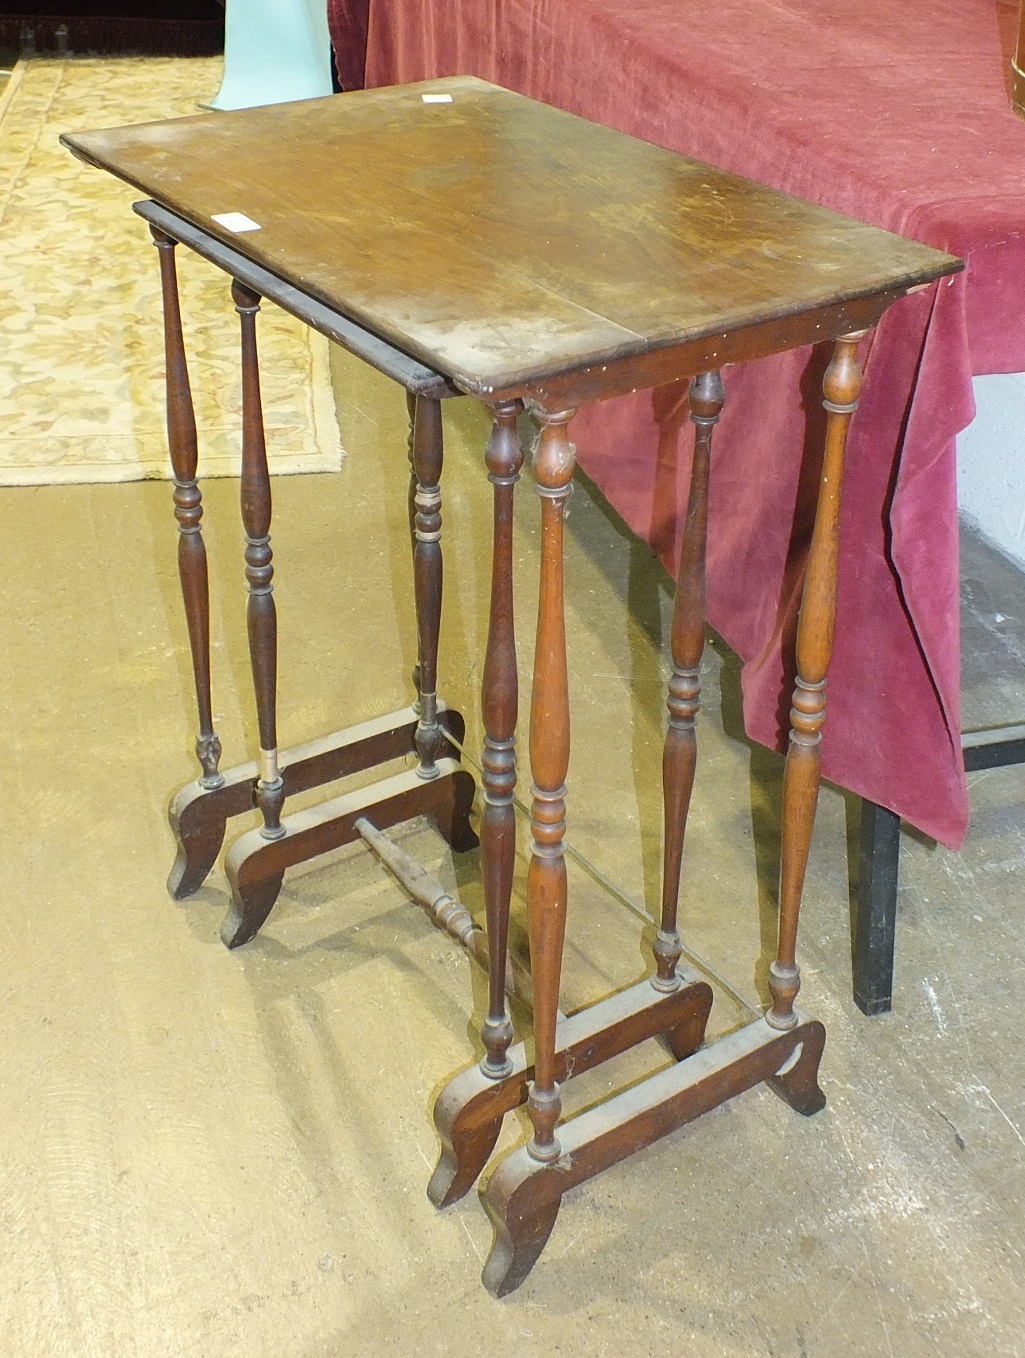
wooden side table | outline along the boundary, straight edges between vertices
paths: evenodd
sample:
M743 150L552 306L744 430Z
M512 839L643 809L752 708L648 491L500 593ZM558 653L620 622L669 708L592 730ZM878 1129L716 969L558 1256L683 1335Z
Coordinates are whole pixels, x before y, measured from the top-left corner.
M382 739L415 744L421 760L408 789L365 794L356 818L384 824L423 809L424 790L442 788L435 814L465 843L464 771L445 756L446 730L435 687L440 598L440 399L459 391L482 399L494 418L485 461L494 489L493 586L485 671L482 842L490 976L483 1061L448 1084L434 1110L444 1149L429 1192L440 1207L466 1192L487 1164L505 1114L526 1099L534 1136L494 1170L483 1198L496 1230L484 1284L498 1296L521 1284L549 1238L565 1191L736 1094L765 1080L804 1115L823 1107L817 1076L825 1030L798 1010L797 921L816 803L826 680L834 622L841 480L846 434L861 388L857 345L893 301L961 267L958 260L483 83L460 77L285 106L65 137L73 152L141 188L157 202L136 207L154 228L164 271L170 419L182 568L200 705L202 779L178 796L179 825L200 826L172 884L181 895L210 867L232 806L260 804L265 824L233 845L227 863L237 889L226 941L239 944L262 924L287 865L353 835L348 804L282 816L286 792L318 783L322 761L375 760ZM712 434L723 403L722 367L827 339L835 346L824 384L827 423L818 510L804 587L784 797L778 946L766 1016L701 1048L711 992L682 967L677 917L681 856L696 759L695 731L704 631L704 565ZM558 1009L567 894L564 849L570 721L563 605L563 521L575 466L570 421L582 403L688 379L696 445L674 617L664 765L665 833L663 901L651 979L565 1019ZM420 714L383 718L388 733L350 734L294 758L278 757L274 724L275 646L269 504L253 323L261 296L270 296L400 381L413 396L413 529L420 652ZM241 320L245 414L243 499L251 647L260 721L261 767L220 774L210 716L205 585L194 435L173 273L173 242L180 241L227 269ZM510 508L522 457L514 423L527 404L542 428L533 468L541 506L542 544L530 728L532 798L528 909L534 1015L534 1063L514 1037L505 1002L506 943L515 841L517 670L513 626ZM657 1033L665 1037L678 1063L562 1124L560 1082ZM219 796L215 827L203 818Z

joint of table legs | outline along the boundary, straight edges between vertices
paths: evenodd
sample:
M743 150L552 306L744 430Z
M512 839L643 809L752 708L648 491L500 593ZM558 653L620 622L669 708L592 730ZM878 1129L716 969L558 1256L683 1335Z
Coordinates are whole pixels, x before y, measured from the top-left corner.
M678 1060L701 1048L712 1001L712 989L694 974L681 968L679 988L665 995L654 991L646 979L562 1020L557 1028L556 1079L561 1084L652 1037L663 1036ZM527 1100L534 1067L525 1043L508 1049L509 1072L495 1079L477 1064L454 1077L437 1098L434 1111L435 1123L443 1149L427 1192L435 1207L444 1208L461 1198L479 1177L498 1139L504 1116Z
M483 1273L484 1286L499 1298L522 1284L549 1239L564 1193L742 1092L764 1081L804 1116L819 1111L826 1102L816 1079L826 1034L821 1024L800 1015L796 1028L780 1034L761 1018L559 1126L558 1133L562 1154L555 1163L541 1164L522 1146L507 1155L492 1175L481 1197L495 1230L494 1242Z
M176 842L177 856L168 881L168 893L175 899L184 899L199 889L216 860L225 838L227 820L255 809L261 768L253 761L221 772L219 784L210 788L201 778L185 785L172 798L167 816ZM278 753L277 760L285 798L414 753L419 713L409 707ZM436 719L443 731L461 743L466 732L463 716L439 702ZM442 754L458 759L458 749L447 741L442 742Z

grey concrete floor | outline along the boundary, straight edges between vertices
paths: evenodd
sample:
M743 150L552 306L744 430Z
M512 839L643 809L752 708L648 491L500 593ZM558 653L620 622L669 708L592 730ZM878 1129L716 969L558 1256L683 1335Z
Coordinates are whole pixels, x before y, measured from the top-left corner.
M0 1355L81 1358L348 1358L366 1354L708 1356L948 1358L1024 1354L1022 1224L1025 1183L1025 1070L1014 1007L1021 992L1024 770L973 776L971 839L960 855L905 836L894 1013L869 1021L851 1002L846 799L823 789L800 935L804 1008L827 1024L823 1113L802 1120L764 1088L746 1094L568 1195L547 1251L521 1290L499 1304L478 1283L491 1234L475 1194L439 1216L423 1194L438 1149L429 1110L442 1083L477 1056L482 978L356 845L292 874L261 937L232 955L217 940L228 892L220 868L193 899L176 905L163 890L173 851L164 813L171 790L193 776L194 721L167 485L141 484L3 491L5 752L0 1059L4 1077L0 1206ZM340 476L287 478L276 483L274 534L281 636L280 733L284 747L407 703L413 657L401 394L342 359L337 373L348 462ZM569 840L644 912L658 897L659 781L669 583L583 483L570 516L567 607L574 725ZM706 658L702 761L689 836L682 911L688 945L757 1005L772 947L779 762L739 736L736 662L718 646ZM480 749L476 705L486 621L490 526L480 411L460 401L449 405L442 692L470 716L469 748ZM247 668L235 484L207 485L217 720L228 766L253 755L257 738ZM983 658L966 667L967 706L982 724L1023 715L1021 578L972 548L965 580ZM564 1003L570 1009L639 978L649 966L651 928L573 863ZM529 675L537 552L536 500L526 479L519 497L516 544L522 672ZM416 822L400 838L480 911L475 854L454 860L431 827ZM574 1109L666 1061L654 1043L569 1088ZM711 1028L736 1027L744 1012L720 991ZM524 1136L524 1120L509 1118L503 1147Z

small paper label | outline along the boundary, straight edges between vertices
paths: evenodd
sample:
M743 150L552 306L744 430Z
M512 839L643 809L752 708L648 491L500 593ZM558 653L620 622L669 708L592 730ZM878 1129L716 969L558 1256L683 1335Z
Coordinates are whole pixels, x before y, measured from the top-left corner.
M222 214L212 214L212 220L232 232L237 233L260 230L261 226L244 214L237 212L231 212Z
M422 101L426 104L445 104L453 102L451 94L422 94Z

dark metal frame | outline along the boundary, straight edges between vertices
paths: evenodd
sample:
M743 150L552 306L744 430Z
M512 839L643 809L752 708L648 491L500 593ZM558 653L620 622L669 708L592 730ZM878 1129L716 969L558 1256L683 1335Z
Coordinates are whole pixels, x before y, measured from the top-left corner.
M858 880L852 915L852 953L854 997L859 1008L870 1017L891 1011L892 1004L896 911L899 868L900 818L895 813L864 798L861 803ZM964 732L961 738L964 769L968 772L1025 763L1025 724Z

